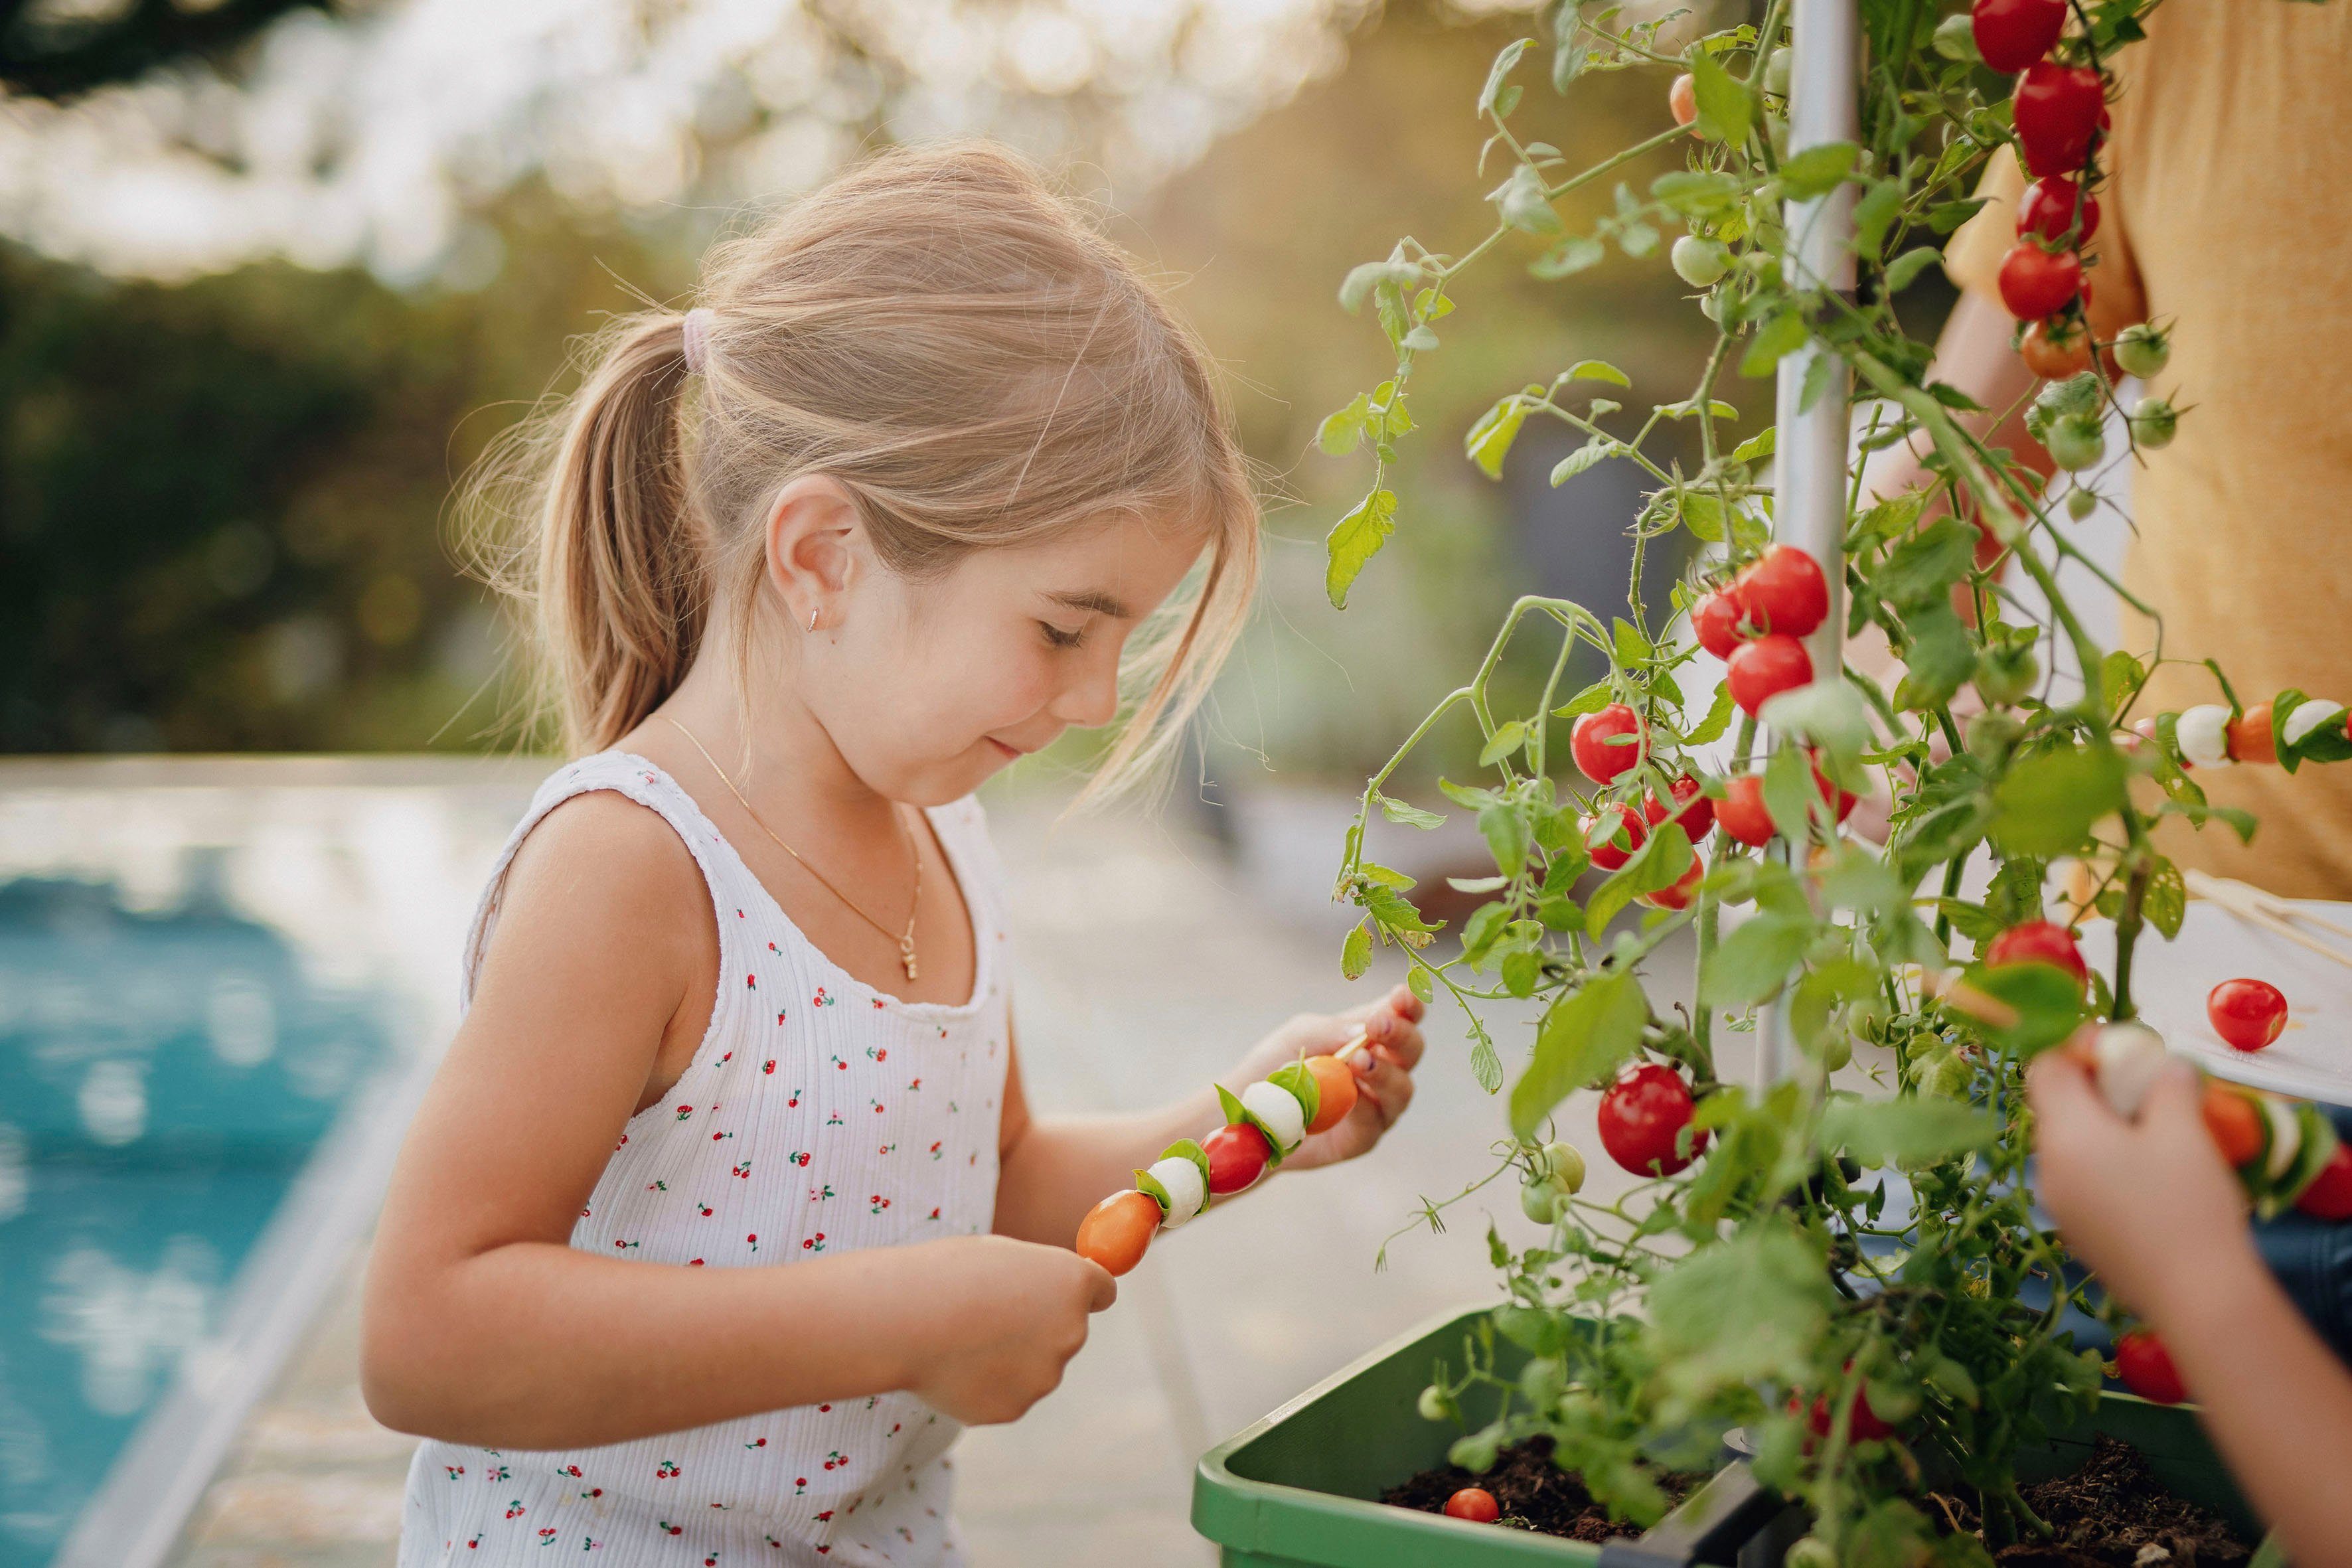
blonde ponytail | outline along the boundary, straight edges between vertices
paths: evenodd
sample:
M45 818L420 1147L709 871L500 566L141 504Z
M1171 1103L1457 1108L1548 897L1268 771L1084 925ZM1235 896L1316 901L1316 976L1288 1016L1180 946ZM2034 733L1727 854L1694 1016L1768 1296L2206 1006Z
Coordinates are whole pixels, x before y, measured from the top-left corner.
M1196 589L1161 635L1137 637L1127 723L1088 791L1098 795L1129 785L1167 752L1239 632L1258 574L1257 505L1205 352L1109 241L1018 156L988 143L890 152L845 174L773 220L713 249L700 288L699 373L688 372L683 315L659 310L625 319L593 342L587 380L567 404L523 427L487 462L467 492L487 576L530 606L550 707L572 750L609 747L668 696L697 656L717 605L747 639L762 567L762 520L776 490L800 474L827 473L855 496L882 563L910 577L936 576L973 549L1026 543L1120 515L1202 525L1211 541ZM523 522L526 537L500 547L500 523Z

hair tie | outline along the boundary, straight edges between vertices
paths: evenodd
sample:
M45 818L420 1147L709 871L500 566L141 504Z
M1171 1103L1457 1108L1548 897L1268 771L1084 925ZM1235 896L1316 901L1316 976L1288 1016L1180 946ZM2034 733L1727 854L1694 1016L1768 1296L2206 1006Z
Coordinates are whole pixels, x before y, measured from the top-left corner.
M701 374L707 362L708 333L712 313L708 308L697 307L686 312L683 322L683 354L686 366L689 374Z

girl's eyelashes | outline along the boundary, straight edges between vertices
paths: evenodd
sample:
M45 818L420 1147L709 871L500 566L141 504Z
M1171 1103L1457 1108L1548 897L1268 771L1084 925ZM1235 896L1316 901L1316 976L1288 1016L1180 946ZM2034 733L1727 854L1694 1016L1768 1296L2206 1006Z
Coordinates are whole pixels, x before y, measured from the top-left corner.
M1077 647L1083 641L1085 637L1085 627L1073 630L1066 630L1049 622L1040 621L1038 624L1048 644L1056 648L1066 649Z

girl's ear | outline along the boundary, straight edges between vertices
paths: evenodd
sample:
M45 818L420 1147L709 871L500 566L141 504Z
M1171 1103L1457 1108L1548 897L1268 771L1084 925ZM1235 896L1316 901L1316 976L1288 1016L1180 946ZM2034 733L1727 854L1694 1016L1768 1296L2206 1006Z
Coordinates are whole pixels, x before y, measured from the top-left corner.
M825 475L804 475L791 481L779 493L768 517L765 530L767 581L781 599L788 619L803 630L840 624L843 599L862 568L866 551L862 517L850 493L836 480Z

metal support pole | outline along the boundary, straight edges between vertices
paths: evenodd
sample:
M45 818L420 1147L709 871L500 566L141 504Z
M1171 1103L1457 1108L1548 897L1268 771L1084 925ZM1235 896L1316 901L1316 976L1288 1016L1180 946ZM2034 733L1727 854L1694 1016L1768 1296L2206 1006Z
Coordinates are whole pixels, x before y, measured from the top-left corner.
M1806 642L1816 679L1836 679L1842 670L1843 542L1847 513L1851 375L1844 363L1810 342L1778 363L1775 531L1778 540L1802 549L1821 565L1829 587L1829 615ZM1789 152L1860 138L1858 91L1861 65L1857 0L1792 0ZM1826 196L1785 205L1790 280L1799 287L1829 289L1851 295L1856 283L1853 247L1854 187L1843 183ZM1782 1004L1774 1003L1759 1023L1755 1079L1759 1093L1790 1075L1798 1057ZM1818 388L1811 407L1800 412L1809 381Z

